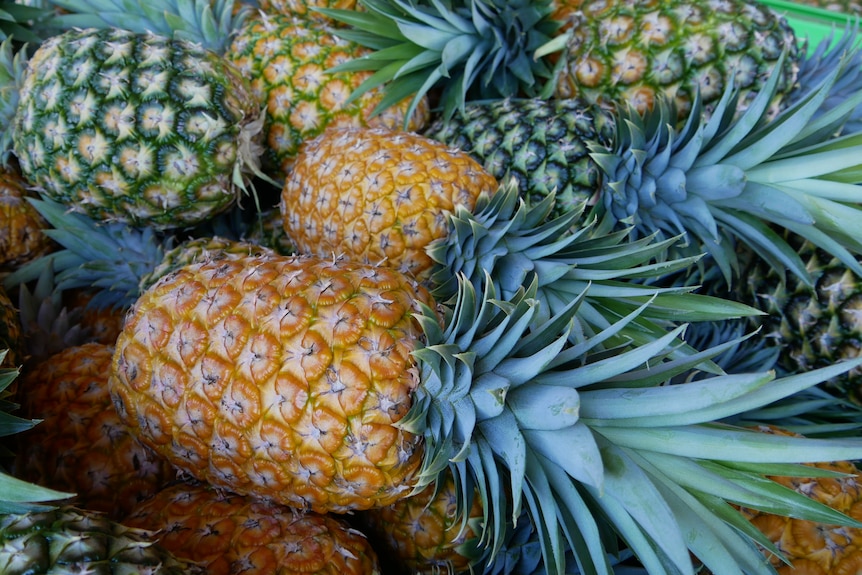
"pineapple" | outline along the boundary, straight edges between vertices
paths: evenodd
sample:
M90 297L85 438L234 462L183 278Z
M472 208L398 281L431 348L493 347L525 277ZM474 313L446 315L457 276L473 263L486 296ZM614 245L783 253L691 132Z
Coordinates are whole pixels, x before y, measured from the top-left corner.
M414 132L424 126L430 114L426 98L410 115L406 114L409 99L372 118L372 112L383 99L381 90L366 93L355 101L348 101L351 92L371 76L370 72L357 73L347 72L333 74L329 71L340 63L362 56L370 52L355 43L341 39L323 25L275 14L261 16L247 23L236 35L233 42L227 49L226 56L246 77L252 78L252 88L257 98L266 105L265 135L269 160L278 175L284 177L289 173L299 145L305 140L317 135L328 126L378 126L394 129L403 127Z
M5 463L0 470L0 515L12 513L24 513L49 509L52 503L66 499L74 494L53 490L24 481L5 473ZM16 394L16 381L20 373L20 368L0 367L0 438L5 439L33 428L40 421L20 417L12 413L21 407L11 401ZM6 365L5 360L9 350L0 349L0 365Z
M570 337L575 305L543 323L530 322L538 307L535 283L502 301L488 282L480 294L464 279L451 305L437 304L413 279L393 269L335 259L264 254L195 262L161 279L139 297L118 340L109 383L118 412L133 433L191 475L220 488L318 512L350 512L387 505L421 491L448 470L470 482L457 482L458 501L470 501L466 488L475 489L486 516L477 527L490 562L511 532L508 520L528 509L549 575L564 572L566 541L577 541L578 562L597 572L610 571L608 551L616 548L615 530L651 573L694 573L690 552L710 567L732 565L756 573L769 572L751 541L764 541L726 502L851 525L851 520L788 489L761 489L767 469L797 470L797 463L858 458L862 452L860 440L777 437L722 424L718 420L773 402L858 365L858 360L778 380L771 372L719 376L681 385L663 385L717 351L686 361L665 361L668 346L683 331L681 327L648 344L591 353L591 349L632 318L622 318L597 337Z
M832 254L793 234L785 233L784 237L805 262L807 271L813 279L813 288L791 275L780 274L766 265L752 253L743 254L743 261L747 262L742 275L743 279L730 294L720 288L712 288L715 293L728 295L757 307L769 313L762 321L764 339L778 350L780 367L788 372L804 371L833 363L842 359L859 357L862 352L862 275L852 270ZM838 396L862 404L862 370L852 370L826 383L825 387Z
M506 99L487 104L466 106L463 112L457 112L449 119L438 118L423 131L423 135L469 154L497 179L515 178L526 200L533 203L539 202L555 192L554 215L560 215L578 208L582 203L593 201L603 182L603 174L590 154L588 143L611 145L616 132L616 116L599 106L591 105L581 98L548 100L526 99Z
M387 265L422 280L426 280L433 264L425 249L432 241L446 236L449 230L445 215L460 207L472 210L480 194L490 194L498 188L498 181L467 154L447 147L413 133L398 132L383 128L332 128L304 144L282 189L281 208L287 235L300 251L324 257L328 254L344 254L353 259L374 264L385 261Z
M427 98L418 97L411 108L410 92L399 95L396 102L381 90L366 94L354 101L348 101L349 94L371 77L371 72L332 72L337 64L368 53L366 49L354 42L341 40L322 19L259 11L254 15L244 7L234 14L235 2L219 0L211 9L210 3L199 0L158 0L155 4L134 5L118 0L110 0L107 4L116 6L116 11L104 12L105 2L90 0L54 0L57 4L72 12L71 17L58 19L66 25L117 26L140 33L147 31L199 41L220 54L250 80L254 100L265 112L262 121L263 162L268 179L282 179L289 169L298 146L305 139L315 136L329 125L369 125L416 130L425 125L430 113ZM393 109L379 115L371 114L383 104ZM221 35L211 33L217 26Z
M315 11L315 8L333 8L347 10L354 10L358 8L356 0L260 0L259 4L261 9L270 13L278 13L306 18L316 17L322 17L319 13Z
M12 145L26 179L39 188L41 193L73 209L103 220L117 220L160 228L172 228L194 224L232 206L245 185L243 171L254 170L258 154L253 141L260 129L260 114L244 78L219 56L192 43L149 34L136 34L119 29L74 29L46 40L32 56L20 82L17 106L10 124Z
M774 93L773 108L780 108L782 96L794 86L801 51L786 20L760 3L741 0L659 0L652 2L609 2L602 0L544 0L540 1L464 0L448 3L395 0L360 0L368 15L346 10L320 9L326 15L351 26L340 35L376 49L374 56L349 62L342 69L367 69L377 71L376 79L363 89L381 84L401 95L410 87L422 86L419 94L436 86L442 87L442 104L447 117L467 101L516 97L581 97L593 103L640 110L651 109L659 95L676 101L680 118L690 109L698 90L707 109L717 102L724 88L733 82L747 94L759 92L768 76L778 76L779 89ZM747 95L740 102L741 110L747 103Z
M98 573L108 575L203 575L207 570L193 563L178 559L150 539L152 535L144 531L123 526L106 518L103 514L64 506L57 509L0 515L0 571L9 575L38 575L84 573Z
M0 572L10 575L22 574L39 575L43 574L99 572L108 574L196 575L205 573L198 566L175 558L148 538L149 534L141 530L129 529L111 521L104 514L77 509L67 505L66 501L72 494L53 490L21 480L0 471ZM9 402L10 386L19 374L18 369L0 368L0 435L17 434L39 425L39 421L20 418L9 413L15 406ZM0 350L0 364L6 352Z
M630 229L633 237L681 238L665 256L672 259L706 253L729 283L738 280L741 269L734 246L745 245L778 270L786 269L810 285L812 281L800 256L773 230L773 226L793 231L832 253L858 274L862 269L852 254L862 252L862 238L855 223L862 215L857 200L856 170L860 149L853 133L837 136L846 118L862 101L859 91L833 108L820 114L822 104L829 98L844 64L852 65L852 54L818 84L770 123L766 117L779 78L774 74L740 119L735 117L735 102L739 95L735 90L726 90L713 115L707 121L701 113L692 114L684 128L673 129L674 108L668 102L645 115L616 112L612 142L604 144L594 137L582 143L574 131L557 139L574 147L585 146L599 173L595 193L582 192L581 199L595 205L595 216L621 229ZM516 134L530 134L532 128L514 128L521 111L525 122L541 116L532 111L542 107L556 108L557 103L535 100L530 104L513 104L501 101L471 107L453 121L453 129L441 126L433 130L448 146L475 137L465 148L483 165L531 165L535 157L556 152L556 146L540 147L541 137L507 156L505 147L481 142L482 126L496 126ZM554 172L539 187L533 179L522 193L529 194L533 190L573 187L563 171L557 181ZM705 269L702 264L695 275L699 277Z
M0 168L0 255L0 269L10 271L48 252L54 247L51 241L42 231L48 224L26 199L31 195L26 191L26 184L18 173L11 169Z
M23 361L24 343L24 336L22 331L21 320L17 309L12 302L5 289L0 288L0 349L5 350L0 367L19 367Z
M103 344L90 343L71 347L55 354L25 374L22 397L24 414L43 420L35 428L21 435L14 470L17 477L53 488L77 492L75 505L107 514L111 519L120 520L140 501L153 494L177 473L166 461L138 443L127 431L114 410L107 385L107 380L114 348Z
M478 493L474 494L468 511L459 510L459 500L454 477L447 473L444 480L427 486L422 492L386 507L371 509L360 514L359 521L366 529L375 545L387 550L386 555L394 558L393 563L398 568L398 572L433 575L440 573L454 573L467 572L481 557L477 535L479 528L475 529L469 525L480 523L485 517Z
M307 574L358 575L380 575L376 554L365 537L339 517L301 512L269 502L220 491L200 483L180 482L166 487L135 507L122 524L157 532L159 544L177 556L204 566L210 575L303 575Z

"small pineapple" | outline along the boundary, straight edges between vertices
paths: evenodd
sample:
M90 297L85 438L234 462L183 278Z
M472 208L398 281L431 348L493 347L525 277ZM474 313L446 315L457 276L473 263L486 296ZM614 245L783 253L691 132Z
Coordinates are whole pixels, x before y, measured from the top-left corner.
M380 575L377 556L365 536L341 519L334 516L302 512L269 502L224 492L199 483L179 482L168 486L136 506L122 524L158 533L158 543L176 556L202 565L210 575Z
M24 344L24 337L18 310L11 300L5 289L0 288L0 349L5 350L0 367L18 367L23 363Z
M11 125L13 146L24 176L45 195L99 220L117 220L160 228L172 228L195 224L233 205L245 185L243 171L253 168L258 156L253 142L260 129L261 112L250 93L246 80L221 57L190 42L113 28L102 30L74 29L46 40L28 61Z
M468 106L448 119L438 118L422 133L427 137L440 141L449 147L468 153L501 182L514 177L525 199L533 204L539 202L554 192L555 198L553 214L560 215L577 209L584 202L596 202L595 197L603 182L603 175L588 149L590 143L610 145L616 133L616 116L599 106L589 104L581 98L544 100L530 99L506 99L486 104Z
M743 279L731 293L714 290L721 295L728 295L757 307L768 314L757 323L762 324L762 337L779 351L779 364L786 372L800 372L831 364L842 359L862 357L862 276L825 250L789 232L782 235L805 262L806 269L813 281L813 287L789 274L780 274L750 252L742 255L746 264L741 275ZM840 396L862 405L862 370L855 369L827 382L824 387Z
M108 575L204 575L207 571L198 565L175 557L151 540L152 534L142 530L129 528L107 519L103 514L65 506L56 509L34 512L0 515L0 572L9 575L44 575L86 573L98 573Z
M52 356L25 374L22 384L23 413L42 420L35 428L21 435L14 468L17 477L53 488L76 492L75 505L107 514L111 518L119 520L138 502L154 493L177 474L165 460L137 442L123 425L113 407L107 384L114 347L102 344L90 343L69 348Z

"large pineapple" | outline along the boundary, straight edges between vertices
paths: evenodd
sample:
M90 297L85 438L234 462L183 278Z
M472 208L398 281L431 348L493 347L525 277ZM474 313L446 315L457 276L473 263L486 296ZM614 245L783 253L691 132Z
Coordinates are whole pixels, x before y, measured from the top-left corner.
M176 555L204 566L210 575L380 575L377 555L363 534L351 527L344 519L328 515L305 513L266 501L224 492L199 483L180 482L166 487L136 506L122 524L155 532L160 545Z
M45 41L30 59L20 84L20 94L10 127L13 145L24 176L44 194L75 210L103 220L119 220L167 229L196 223L232 206L245 185L242 173L258 160L253 141L260 129L260 110L249 91L247 81L219 56L189 42L148 34L136 34L120 29L74 29Z
M27 416L42 419L41 423L21 436L13 473L20 478L52 488L76 493L75 505L104 513L113 519L120 520L140 501L155 493L176 475L176 471L162 458L140 444L128 433L113 407L107 384L113 352L113 346L92 343L70 347L52 356L26 373L22 383L23 413Z
M779 109L782 96L794 86L800 54L792 30L781 15L754 1L660 0L650 2L589 0L554 1L464 0L446 3L397 0L360 0L368 15L351 11L322 9L323 13L351 26L340 34L377 50L374 55L347 64L353 69L364 68L378 72L371 85L385 84L396 93L403 94L409 86L422 86L422 91L442 86L442 100L447 117L467 100L544 96L567 97L579 96L591 102L618 107L632 106L641 112L652 107L659 95L676 101L681 118L689 110L698 89L707 107L717 102L726 86L733 82L747 93L757 93L770 75L778 76L780 87L774 94L773 106ZM740 108L747 106L747 95L741 99Z
M437 480L449 468L458 478L458 497L466 501L465 486L474 485L486 514L479 531L490 559L509 533L508 520L528 508L533 527L542 531L541 543L548 574L564 572L566 540L578 541L578 560L598 572L609 571L608 534L615 530L652 573L694 572L689 549L710 567L737 565L757 574L768 572L752 542L754 529L735 529L746 522L725 501L845 522L841 516L785 489L759 489L771 464L858 458L862 453L859 440L778 437L714 423L718 419L771 402L855 366L855 362L776 381L771 373L720 376L682 385L661 385L709 355L686 361L662 361L680 329L648 344L592 354L589 350L632 318L623 318L599 336L569 339L575 305L544 323L530 322L538 310L534 284L501 302L490 283L481 295L464 280L452 306L437 307L412 279L392 269L340 260L265 255L193 263L163 278L139 298L117 343L110 385L119 413L135 434L194 476L231 490L320 511L365 509L398 501Z

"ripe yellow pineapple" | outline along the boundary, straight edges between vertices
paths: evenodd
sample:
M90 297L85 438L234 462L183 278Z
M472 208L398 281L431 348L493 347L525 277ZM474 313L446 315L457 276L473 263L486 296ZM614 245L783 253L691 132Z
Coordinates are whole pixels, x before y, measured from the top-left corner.
M862 568L862 527L841 525L783 516L771 513L744 508L742 512L775 546L783 558L767 552L770 563L780 575L854 575ZM772 476L771 480L842 513L858 521L862 521L862 483L859 478L862 472L852 461L835 461L810 464L819 473L808 476L803 474L792 476ZM771 425L761 425L757 429L763 433L783 436L798 435Z
M136 441L121 422L113 407L107 385L107 380L113 353L113 346L91 343L69 348L54 355L24 375L21 397L23 411L27 416L42 419L41 423L21 436L14 467L15 476L52 488L77 493L75 504L88 509L104 512L116 519L123 517L139 501L153 494L175 476L176 472L167 461Z
M481 554L478 550L478 533L473 528L484 519L483 507L478 493L474 493L470 509L465 512L460 508L453 475L448 472L444 480L430 485L418 494L385 507L367 510L359 514L359 519L367 528L367 532L379 549L381 556L390 558L400 572L431 575L467 572Z
M422 331L413 316L420 301L432 305L429 295L411 279L392 270L340 261L263 254L234 259L216 257L184 267L160 280L137 300L118 339L109 384L120 417L142 441L194 476L216 485L317 512L344 511L387 505L409 493L422 457L420 437L393 426L410 409L410 395L419 383L410 357Z
M342 519L333 516L302 512L266 501L221 491L200 483L179 482L168 486L136 506L121 523L131 527L156 532L159 544L176 556L202 565L210 575L380 575L377 556L365 536Z
M427 280L434 262L424 249L433 241L447 236L451 228L446 215L460 208L472 210L481 194L492 194L498 187L498 181L469 155L418 134L376 128L331 128L302 146L282 190L281 206L286 233L299 251L324 257L334 253L373 264L382 263L423 280Z

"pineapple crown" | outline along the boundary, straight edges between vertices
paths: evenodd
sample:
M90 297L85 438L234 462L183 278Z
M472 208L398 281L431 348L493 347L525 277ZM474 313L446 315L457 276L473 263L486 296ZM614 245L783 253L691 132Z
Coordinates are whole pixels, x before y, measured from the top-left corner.
M631 110L620 113L616 143L612 146L590 144L593 158L606 175L602 193L603 208L621 225L632 227L635 238L659 231L665 237L686 234L686 242L674 246L683 255L710 253L729 284L739 271L734 244L742 241L783 275L785 269L810 284L811 279L799 255L774 231L773 226L785 228L836 255L858 275L862 270L853 253L862 253L862 233L857 223L862 216L858 200L858 169L862 143L862 132L834 137L852 111L862 102L862 92L857 92L832 109L818 114L845 66L854 60L846 54L828 77L771 121L765 117L779 77L774 74L741 117L735 118L737 93L731 82L708 121L703 118L698 98L684 127L675 130L673 106L663 100L643 118Z
M251 7L231 0L149 0L145 2L129 2L122 0L46 0L65 12L57 15L53 21L63 29L78 28L104 28L115 27L137 33L151 33L192 42L219 54L223 54L233 35L249 15Z
M117 222L97 222L81 214L70 212L61 204L52 200L30 198L30 202L52 227L44 232L63 248L24 264L3 280L7 288L33 281L45 273L46 268L54 271L53 284L57 291L83 287L99 289L90 304L98 308L126 307L136 300L140 292L140 282L162 262L166 250L173 247L174 238L163 236L150 227L136 228Z
M501 98L523 95L535 96L549 85L555 71L543 60L534 58L535 51L551 39L562 24L551 18L552 4L550 0L435 0L418 3L405 0L359 0L366 10L362 11L317 8L324 15L350 26L334 30L337 35L372 49L374 53L334 67L332 71L371 70L375 73L353 92L351 99L386 83L387 97L376 107L375 114L414 93L411 107L405 116L409 118L423 96L434 88L442 88L441 99L444 117L449 116L469 99Z
M805 56L801 61L796 86L788 96L790 104L800 100L812 89L826 79L831 72L837 69L842 70L830 93L818 113L822 113L832 109L862 89L862 51L855 48L859 43L859 22L846 26L839 38L836 39L834 30L816 45L813 51ZM842 129L845 133L862 131L862 106L857 106L851 113ZM842 65L841 60L846 53L850 60L846 65Z
M26 68L26 46L15 52L13 40L7 37L0 45L0 164L7 167L12 149L12 141L13 121L18 105L20 88Z
M97 289L89 305L99 309L115 308L124 309L134 303L142 292L164 276L185 264L223 252L246 254L270 249L242 239L258 222L251 211L232 210L187 231L187 237L157 231L150 227L137 228L118 222L98 222L82 214L70 212L61 204L47 198L37 199L29 198L30 202L52 227L44 233L60 245L60 249L24 264L3 279L7 287L20 286L48 274L53 279L51 284L56 292L83 287Z
M754 308L724 299L693 293L693 286L655 288L646 283L689 268L700 258L692 257L669 260L662 259L677 237L655 242L655 235L632 240L629 230L614 230L607 221L599 222L594 214L585 214L586 203L553 218L555 194L551 193L535 204L529 204L520 197L517 183L511 178L492 195L480 195L472 211L460 206L448 215L450 233L425 248L435 264L431 277L432 293L437 301L448 301L457 294L462 276L478 287L489 277L502 298L510 298L536 279L536 297L541 303L536 317L540 322L563 310L570 301L582 299L576 315L578 333L594 335L611 323L650 302L649 306L629 326L603 345L610 348L631 341L645 342L662 336L671 328L682 322L720 321L763 314ZM695 353L694 349L680 342L675 354ZM704 368L715 373L721 372L713 364Z
M46 37L52 34L51 29L53 23L54 11L49 8L42 6L42 2L38 1L27 4L13 0L2 0L0 4L0 41L11 37L19 46L23 43L38 44Z
M797 393L862 364L862 358L778 380L772 371L722 375L679 385L671 383L707 358L715 357L738 344L738 340L723 342L692 357L672 358L668 350L685 329L681 326L646 344L600 350L599 342L618 332L650 304L615 322L595 336L570 337L579 299L545 322L534 322L539 306L536 280L510 298L498 299L491 280L486 278L481 296L463 275L442 327L434 310L426 309L417 317L425 332L425 343L414 351L422 375L412 408L397 425L424 437L426 449L417 490L437 480L447 468L453 472L463 502L475 485L484 504L485 519L480 526L489 564L497 559L513 526L526 510L539 541L547 574L564 574L567 548L574 550L579 565L589 572L610 572L609 552L617 549L608 534L615 530L650 573L695 573L690 557L697 556L711 571L765 572L758 544L781 556L781 552L730 504L829 523L862 526L859 522L805 496L768 481L766 476L811 473L802 463L859 458L862 449L860 438L811 438L769 435L723 422Z

